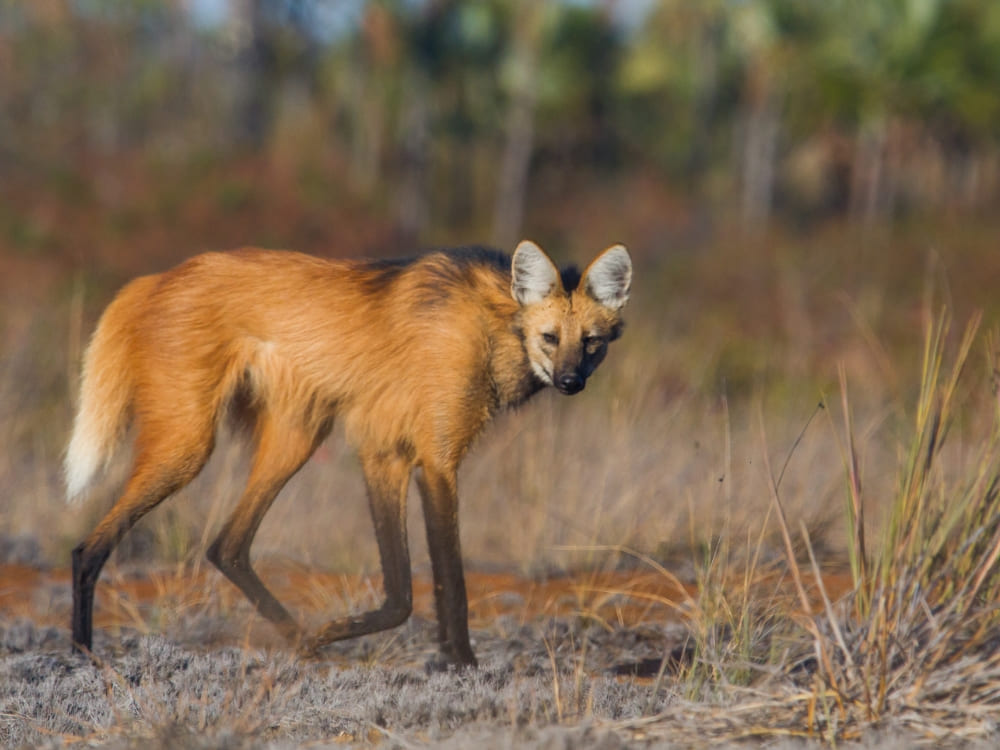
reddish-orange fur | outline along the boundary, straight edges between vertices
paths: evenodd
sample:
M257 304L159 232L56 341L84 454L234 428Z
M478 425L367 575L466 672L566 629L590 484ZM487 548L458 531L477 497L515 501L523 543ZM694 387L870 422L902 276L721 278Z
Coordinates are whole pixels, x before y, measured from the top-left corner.
M612 248L599 269L568 294L557 279L544 291L555 269L537 247L525 242L516 255L528 264L514 272L536 295L512 293L510 259L492 252L434 253L406 262L327 261L295 253L251 249L197 256L169 271L130 282L106 310L86 355L80 407L66 463L70 495L79 494L132 424L135 437L134 464L118 502L74 553L74 643L90 649L93 588L110 551L138 518L196 476L212 452L219 423L234 412L253 429L254 456L245 493L209 550L209 557L290 639L304 639L294 620L265 588L249 565L249 547L265 512L286 481L303 465L338 418L360 454L381 554L387 600L380 610L332 622L306 643L310 647L396 625L409 616L411 601L404 500L412 469L417 468L431 552L442 648L447 658L471 664L458 536L455 472L470 443L498 410L521 402L554 379L563 392L576 392L602 357L607 342L617 336L630 273L624 248ZM607 290L617 282L623 298L612 300Z

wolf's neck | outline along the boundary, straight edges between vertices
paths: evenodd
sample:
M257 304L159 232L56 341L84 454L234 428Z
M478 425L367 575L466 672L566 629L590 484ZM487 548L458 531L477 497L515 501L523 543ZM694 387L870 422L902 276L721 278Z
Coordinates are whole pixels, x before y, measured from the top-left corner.
M501 331L495 331L491 342L490 375L496 400L495 406L498 411L519 406L545 386L532 370L520 336L516 331L509 327Z

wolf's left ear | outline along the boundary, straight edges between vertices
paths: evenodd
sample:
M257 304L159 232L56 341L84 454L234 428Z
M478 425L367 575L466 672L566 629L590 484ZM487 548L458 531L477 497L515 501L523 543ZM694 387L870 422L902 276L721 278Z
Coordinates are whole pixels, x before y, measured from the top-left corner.
M524 240L517 246L512 259L512 275L511 292L514 299L522 305L534 304L541 301L558 289L562 288L558 270L549 258L534 242Z
M623 245L617 244L603 251L588 267L582 277L582 288L595 300L606 307L617 310L624 306L629 296L632 274L632 266L629 254Z

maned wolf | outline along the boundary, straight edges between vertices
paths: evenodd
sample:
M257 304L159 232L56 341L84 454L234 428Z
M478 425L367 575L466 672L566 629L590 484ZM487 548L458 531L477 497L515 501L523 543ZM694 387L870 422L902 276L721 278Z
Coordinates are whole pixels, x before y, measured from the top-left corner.
M445 660L475 665L468 635L467 604L459 542L456 471L472 440L498 411L520 404L548 384L569 395L579 392L622 329L621 312L630 291L631 259L621 244L605 249L581 274L572 268L560 272L537 245L524 240L511 257L494 250L474 248L440 251L401 261L329 261L291 252L252 249L199 255L166 272L138 278L124 287L102 316L84 359L80 403L65 464L68 498L78 498L132 427L135 460L118 501L73 554L72 640L79 651L91 649L94 588L101 569L115 545L143 515L196 477L212 452L219 424L227 419L252 429L254 453L247 485L239 503L206 552L209 558L287 638L309 652L333 641L395 627L407 620L412 608L411 575L405 524L405 501L411 474L416 467L432 565L440 645ZM251 569L249 551L256 531L276 495L329 433L335 417L341 420L363 468L384 578L385 603L374 611L335 620L309 638Z

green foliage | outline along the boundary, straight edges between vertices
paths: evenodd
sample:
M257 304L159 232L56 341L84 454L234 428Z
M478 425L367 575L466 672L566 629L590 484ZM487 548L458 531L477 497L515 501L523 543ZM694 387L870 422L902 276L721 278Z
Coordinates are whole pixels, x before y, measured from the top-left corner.
M759 189L794 195L821 214L866 204L868 214L901 212L911 202L960 199L981 205L991 196L993 181L968 179L966 193L953 189L963 170L982 175L1000 144L1000 5L976 0L893 0L889 2L765 0L743 2L660 0L629 25L599 4L502 2L365 3L333 32L322 31L320 3L265 0L233 6L233 15L219 28L196 28L181 7L164 0L92 0L31 10L15 2L0 5L6 55L18 63L0 91L0 156L24 166L65 163L89 154L168 150L175 155L247 145L267 150L280 135L278 124L292 99L320 125L327 147L353 166L343 178L384 206L399 199L393 186L413 184L430 196L424 223L453 223L458 215L483 219L493 206L496 177L511 146L510 113L521 106L531 125L525 152L533 177L542 180L549 165L602 179L606 169L653 169L704 198L734 200L748 178ZM760 112L774 114L778 145L770 159L774 185L759 185L741 171L741 150L752 147ZM801 167L813 163L813 180L846 181L847 199L828 189L803 197ZM864 187L872 158L884 162L876 185ZM912 156L903 164L889 157L903 148Z

